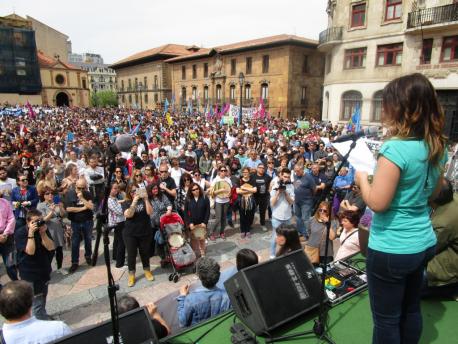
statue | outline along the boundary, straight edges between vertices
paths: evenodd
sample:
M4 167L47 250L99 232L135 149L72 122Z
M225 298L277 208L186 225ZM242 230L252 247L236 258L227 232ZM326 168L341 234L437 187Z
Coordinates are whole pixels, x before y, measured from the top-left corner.
M218 55L216 56L215 67L215 76L219 76L223 75L222 69L223 65L223 63L220 55Z

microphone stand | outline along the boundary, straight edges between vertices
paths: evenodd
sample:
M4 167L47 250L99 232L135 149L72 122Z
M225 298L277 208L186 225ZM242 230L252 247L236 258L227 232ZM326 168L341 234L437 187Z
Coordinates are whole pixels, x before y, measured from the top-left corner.
M109 248L109 233L114 227L107 226L108 214L108 199L111 187L111 182L116 165L115 160L115 154L109 154L108 178L107 178L101 212L97 214L97 222L96 227L97 235L92 260L92 265L95 266L97 262L100 242L103 233L104 257L107 270L108 286L107 286L110 305L112 328L113 344L119 344L119 317L118 313L116 293L119 289L119 285L115 283L111 270L111 264Z
M331 344L336 343L327 335L327 326L329 306L327 304L327 296L325 299L326 276L328 264L327 260L330 241L329 236L331 228L331 217L330 215L326 223L325 250L326 261L322 266L321 283L320 300L318 318L314 320L314 325L312 330L305 331L298 333L277 337L273 337L266 339L266 343L271 343L312 334L319 338L319 339ZM330 182L327 183L325 188L321 194L320 197L315 204L312 214L315 214L321 202L325 200L331 193L332 186L341 169L346 163L351 152L356 147L356 143L359 137L354 137L350 146L350 148L343 158L341 163L335 172ZM330 202L330 208L332 208L332 204Z

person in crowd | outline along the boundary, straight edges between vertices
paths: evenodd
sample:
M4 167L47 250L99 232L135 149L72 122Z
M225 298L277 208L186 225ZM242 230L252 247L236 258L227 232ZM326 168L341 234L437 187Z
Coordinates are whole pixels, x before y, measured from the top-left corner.
M149 164L147 164L144 168L144 180L148 186L155 183L159 180L159 178L155 172L155 169L153 165Z
M26 221L26 225L16 228L14 235L15 235L16 248L18 253L18 268L21 279L30 283L33 285L33 315L42 320L46 320L50 318L45 310L51 271L51 262L53 258L55 246L41 212L35 209L31 209L27 214Z
M210 215L210 203L208 199L205 195L201 187L196 183L192 183L188 190L186 199L184 205L184 220L191 233L191 245L197 256L205 256L206 247L205 243L207 235L201 236L202 230L203 228L205 235L207 232L207 227ZM194 231L200 227L199 235Z
M307 238L307 234L306 230L311 214L313 205L314 197L316 190L316 185L313 178L309 174L305 174L303 165L297 163L294 167L294 172L295 176L293 184L294 186L294 210L296 218L297 227L298 231L303 238Z
M144 179L143 172L142 174L141 169L139 169L133 168L131 177L130 182L130 184L136 184L141 188L146 188L147 184L147 183Z
M34 294L32 286L27 281L13 281L7 283L0 292L0 313L5 320L2 329L3 342L8 344L11 343L19 343L38 344L51 342L67 335L71 334L71 330L63 321L54 321L38 320L37 317L32 315L32 309Z
M259 264L259 258L255 251L251 249L247 248L243 248L238 251L236 255L236 266L225 270L221 272L220 277L216 286L221 289L225 290L224 282L234 275L239 271L245 268L255 265Z
M16 226L21 226L25 224L25 220L27 212L33 209L35 209L39 201L38 194L35 187L28 185L29 180L23 173L18 173L17 178L17 187L12 190L11 199L13 207L16 220Z
M210 186L210 184L206 179L202 178L202 175L199 169L195 169L192 174L193 178L193 182L199 185L205 193Z
M278 246L278 249L276 253L276 257L284 255L288 253L302 248L299 238L298 232L295 227L291 225L281 224L276 230L276 242Z
M169 161L167 156L167 152L164 148L160 148L162 149L159 149L157 158L154 161L155 166L159 166L164 163L167 164L168 164Z
M137 250L139 252L144 272L145 278L149 281L153 281L154 277L150 269L150 247L153 239L152 234L151 222L150 217L153 211L152 206L148 198L147 190L141 188L136 184L131 184L127 190L127 197L125 202L123 202L124 215L126 218L125 226L123 232L123 236L127 252L128 268L129 272L128 281L128 286L131 287L135 284L136 279L135 275L136 267Z
M18 280L17 272L17 268L14 261L13 256L14 248L14 234L16 222L10 202L6 199L0 197L0 253L2 256L3 261L8 277L12 280Z
M112 254L113 258L116 262L116 268L123 268L125 261L125 250L126 252L123 236L123 232L126 219L122 208L122 204L124 201L124 199L120 197L120 186L116 183L112 183L107 205L108 209L108 226L114 227L114 231L113 246Z
M11 178L8 177L7 169L3 166L0 166L0 197L1 197L9 201L11 201L12 190L17 186L16 183L15 179Z
M66 163L66 167L67 167L71 164L72 164L76 165L78 174L78 176L82 175L85 168L86 168L86 164L83 160L79 159L77 154L75 151L71 150L69 153L69 159Z
M440 190L437 195L432 201L432 224L437 240L436 251L434 256L428 263L426 270L423 292L424 295L431 295L450 296L456 299L458 296L458 202L458 196L453 193L453 186L450 180L444 178Z
M75 187L71 187L65 195L64 204L65 210L71 223L72 232L71 243L71 265L69 269L69 273L73 273L79 268L79 258L81 237L84 240L85 258L87 264L91 266L92 262L91 256L92 254L92 242L93 214L94 206L91 194L88 190L85 178L81 178L76 182Z
M227 213L230 199L226 192L228 191L224 188L220 188L215 190L215 186L218 183L223 182L227 184L232 189L232 184L231 180L227 176L227 168L225 165L221 165L218 169L218 176L214 178L211 184L210 196L214 197L215 205L215 222L213 230L210 237L211 241L216 241L217 236L221 237L221 239L225 240L225 235L224 231L226 226Z
M267 229L265 225L267 208L269 204L270 194L269 194L271 178L265 172L265 168L264 164L260 163L256 168L256 172L253 179L256 190L254 196L256 203L257 208L258 206L261 229L266 233Z
M149 315L155 332L158 338L159 339L163 338L170 334L171 330L169 326L157 310L157 306L153 303L147 303L145 307ZM118 307L118 314L121 315L127 312L140 308L138 301L134 297L129 295L125 295L118 299L117 305Z
M373 181L369 184L367 172L357 171L355 176L365 204L375 212L371 225L366 263L370 302L374 324L373 343L415 343L419 341L422 329L420 298L424 269L435 254L436 239L429 215L428 200L435 197L434 192L440 185L446 158L445 151L446 140L442 133L444 122L444 115L437 99L435 90L430 82L424 75L417 73L397 78L386 85L383 91L383 103L382 122L387 128L392 139L386 140L380 149Z
M173 206L175 198L177 195L177 185L172 177L170 177L169 173L169 169L167 164L161 164L159 167L159 172L160 182L159 186L160 188L165 194L169 199L169 200Z
M335 255L334 260L340 260L357 253L360 251L359 239L358 234L358 226L360 219L359 212L347 210L339 214L340 222L343 230L339 238L340 242L340 246Z
M156 183L157 184L152 184L147 187L148 196L152 206L152 212L150 216L151 223L152 229L153 240L151 243L150 256L153 256L157 250L161 258L163 259L165 258L165 254L163 246L159 247L157 236L160 235L160 217L167 213L170 214L173 208L172 204L168 198L160 187L160 185Z
M258 159L258 154L256 150L252 149L249 153L249 158L245 160L244 165L243 163L242 167L246 167L250 168L250 172L254 174L255 173L257 172L257 167L262 163L260 159Z
M351 189L351 191L347 193L347 194L341 202L340 205L339 212L340 212L348 210L357 212L362 216L366 210L366 206L362 197L360 188L354 183L353 182Z
M250 230L253 223L254 218L254 214L256 210L256 203L254 195L257 191L256 183L254 177L250 175L250 169L247 167L243 167L241 173L241 177L239 180L238 186L236 190L238 197L238 205L240 217L240 224L241 238L251 238L251 234Z
M37 210L41 212L44 220L54 242L55 248L55 255L57 267L57 271L61 271L63 260L64 232L64 226L62 220L66 215L63 203L59 199L56 204L53 194L53 190L47 187L43 191L43 195L44 201L39 203L37 206Z
M199 160L199 170L202 175L206 180L210 180L210 173L212 169L212 162L213 160L208 149L209 148L204 148L203 153L203 154Z
M98 166L98 158L95 156L91 156L86 167L82 172L82 174L86 180L89 190L91 193L94 205L94 209L98 210L100 203L103 201L104 191L105 173L103 167Z
M274 258L276 253L276 230L283 224L287 225L291 224L292 215L292 206L294 203L295 196L294 191L294 187L290 180L291 176L291 172L288 168L284 168L280 171L279 178L272 182L272 187L270 193L270 205L272 209L272 232L270 252L270 258Z
M192 326L202 321L226 311L230 308L230 300L225 290L215 287L220 277L220 267L218 263L211 258L205 257L200 257L196 264L196 273L203 286L191 292L190 293L188 284L183 285L180 289L180 293L177 299L178 303L177 310L180 327L185 327Z
M67 163L64 174L64 178L62 181L62 187L70 188L71 187L75 185L77 180L79 179L78 170L76 164L72 163L68 164Z
M184 219L184 210L186 197L188 193L190 187L193 182L192 177L191 175L187 174L183 174L180 179L179 187L177 189L177 195L175 199L175 208L180 216Z
M314 180L316 186L314 198L314 203L315 203L319 200L320 200L322 194L325 188L327 183L327 179L325 174L321 171L320 166L318 163L313 163L311 166L311 171L310 175Z

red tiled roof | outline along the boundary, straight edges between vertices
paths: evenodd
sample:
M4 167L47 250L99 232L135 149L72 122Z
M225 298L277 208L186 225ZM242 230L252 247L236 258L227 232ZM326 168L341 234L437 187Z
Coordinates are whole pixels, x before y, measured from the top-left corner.
M294 35L280 34L282 35L278 35L261 38L245 41L230 44L218 46L211 49L204 49L204 48L197 52L188 55L175 57L170 59L166 60L166 62L172 62L186 60L194 58L204 57L209 55L211 51L215 51L219 53L229 53L229 52L241 49L260 48L266 45L278 43L301 43L318 46L318 41L309 39L302 37Z
M43 67L51 68L57 65L57 64L61 64L63 66L68 69L76 70L80 70L81 69L69 63L64 62L53 58L44 54L40 49L37 53L38 61L40 66Z
M189 50L189 47L183 45L173 44L167 44L162 46L140 52L118 61L111 65L111 67L123 64L125 63L160 54L163 55L177 56L188 55L192 53L192 50Z

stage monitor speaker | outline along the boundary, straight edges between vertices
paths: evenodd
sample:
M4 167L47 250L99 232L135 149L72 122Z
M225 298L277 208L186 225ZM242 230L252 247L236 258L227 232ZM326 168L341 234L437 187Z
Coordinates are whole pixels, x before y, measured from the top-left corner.
M159 342L149 315L146 308L142 307L122 314L119 318L119 326L120 338L119 342L125 344L158 344ZM108 344L113 343L112 326L111 319L101 324L86 328L59 339L51 343L58 344L79 344L83 343L98 344Z
M321 282L312 265L302 249L263 263L246 268L238 272L224 283L234 311L240 320L251 330L258 335L267 334L272 330L307 312L319 306L321 291Z

